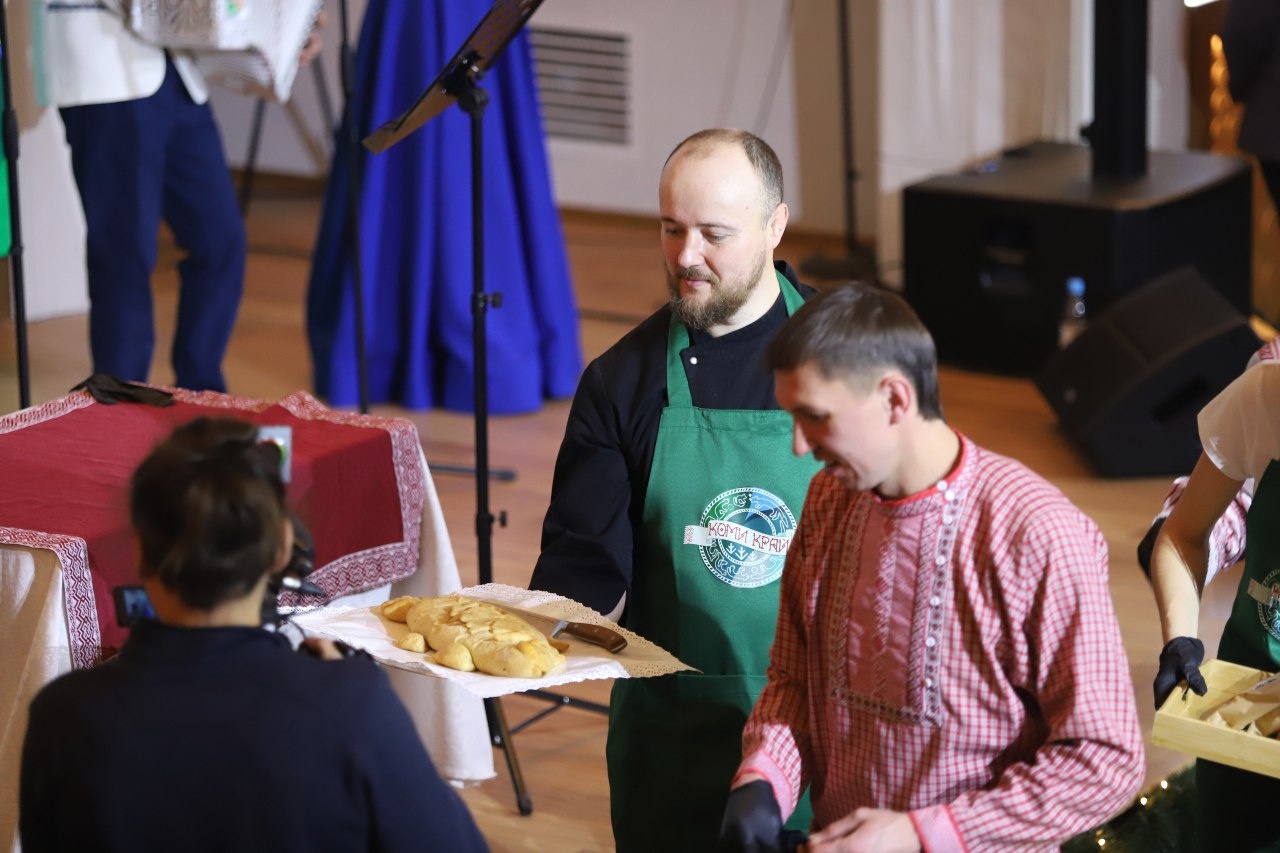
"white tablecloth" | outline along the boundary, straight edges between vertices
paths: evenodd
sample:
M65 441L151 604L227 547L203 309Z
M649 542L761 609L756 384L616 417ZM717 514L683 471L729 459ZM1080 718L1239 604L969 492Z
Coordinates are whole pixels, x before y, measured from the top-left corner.
M17 808L20 759L29 702L42 685L72 669L71 645L62 582L62 567L52 550L0 544L0 624L5 626L0 654L0 790L0 850L20 850L17 838ZM388 668L392 684L409 709L420 734L441 775L457 784L474 784L496 775L482 701L459 687L437 679ZM364 605L384 600L390 595L441 595L461 588L457 565L433 483L420 454L425 480L426 499L423 504L418 572L394 584L338 599L335 605Z

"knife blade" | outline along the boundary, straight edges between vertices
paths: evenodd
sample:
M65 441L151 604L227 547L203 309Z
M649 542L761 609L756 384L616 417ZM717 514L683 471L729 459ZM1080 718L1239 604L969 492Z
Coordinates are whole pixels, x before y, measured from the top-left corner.
M518 608L496 601L487 602L503 609L529 622L552 638L562 633L601 647L614 654L621 652L627 645L626 638L606 626L563 619Z

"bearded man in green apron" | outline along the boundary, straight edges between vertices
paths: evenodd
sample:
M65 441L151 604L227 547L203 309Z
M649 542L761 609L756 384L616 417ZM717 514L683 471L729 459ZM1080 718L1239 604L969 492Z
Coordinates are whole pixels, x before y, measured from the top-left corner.
M790 417L777 409L772 378L762 365L763 350L790 315L814 290L799 284L791 267L772 259L788 220L779 159L764 141L741 130L707 130L680 142L665 164L660 182L661 236L671 300L587 367L575 397L557 463L539 558L530 586L563 594L605 613L622 613L622 624L666 649L701 673L617 681L613 687L607 752L615 842L619 851L713 850L732 776L740 759L741 728L765 681L783 563L816 462L792 456ZM790 825L804 829L808 819L807 803Z
M1200 668L1205 648L1198 638L1199 594L1209 579L1209 532L1248 478L1258 483L1246 519L1245 569L1217 652L1220 659L1270 672L1280 668L1280 506L1280 361L1263 360L1247 370L1199 413L1199 430L1204 451L1175 507L1159 531L1152 553L1151 573L1160 612L1164 644L1154 685L1156 707L1160 707L1181 679L1200 696L1207 690ZM1270 810L1280 798L1280 780L1198 759L1195 786L1197 849L1221 851L1280 851L1280 824Z

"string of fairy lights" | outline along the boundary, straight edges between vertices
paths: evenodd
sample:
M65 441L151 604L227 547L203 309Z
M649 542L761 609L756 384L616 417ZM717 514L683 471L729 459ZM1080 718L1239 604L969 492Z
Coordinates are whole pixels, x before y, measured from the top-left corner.
M1130 807L1103 826L1075 837L1062 846L1063 853L1083 853L1100 850L1116 853L1139 850L1143 853L1170 853L1183 849L1192 836L1190 798L1194 776L1192 766L1188 766L1161 780L1137 798Z

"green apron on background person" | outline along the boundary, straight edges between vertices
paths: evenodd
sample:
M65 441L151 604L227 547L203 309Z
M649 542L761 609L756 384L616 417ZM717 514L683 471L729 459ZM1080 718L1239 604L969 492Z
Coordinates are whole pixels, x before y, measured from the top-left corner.
M667 406L661 415L628 601L628 627L702 672L615 681L611 698L607 750L613 824L618 853L715 849L729 785L741 759L741 734L748 715L762 689L775 629L782 562L812 475L821 467L811 458L797 458L792 452L792 420L787 412L702 409L693 406L681 354L690 345L687 329L672 318L667 349ZM789 316L804 302L790 281L777 275ZM787 826L807 830L811 816L806 795Z
M1220 659L1269 672L1280 670L1280 597L1270 591L1280 591L1280 462L1272 462L1259 480L1246 520L1246 564L1232 610L1221 639L1217 655ZM1196 832L1199 837L1196 849L1234 853L1238 851L1280 851L1280 823L1273 810L1280 801L1280 780L1198 758L1195 771Z

